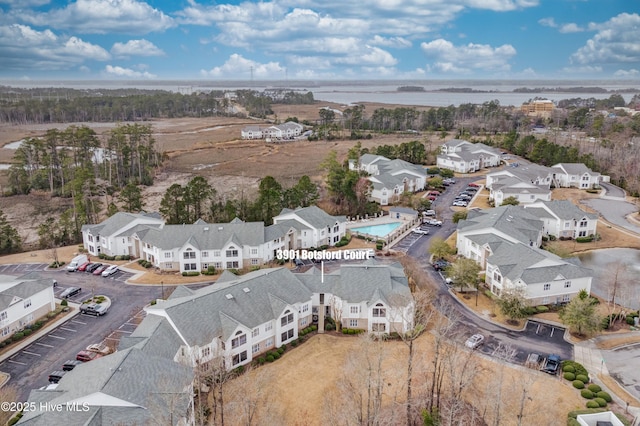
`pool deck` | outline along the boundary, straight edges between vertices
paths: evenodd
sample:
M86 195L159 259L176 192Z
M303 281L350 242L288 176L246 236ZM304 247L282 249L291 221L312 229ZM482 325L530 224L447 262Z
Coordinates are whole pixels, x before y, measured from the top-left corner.
M387 215L381 217L375 218L348 221L346 225L348 232L354 228L387 224L392 223L401 223L398 227L384 237L369 234L361 233L357 231L352 232L355 235L362 235L374 241L381 240L385 241L386 245L386 248L390 248L415 227L420 224L420 220L417 216L414 221L410 221L399 218L394 218Z

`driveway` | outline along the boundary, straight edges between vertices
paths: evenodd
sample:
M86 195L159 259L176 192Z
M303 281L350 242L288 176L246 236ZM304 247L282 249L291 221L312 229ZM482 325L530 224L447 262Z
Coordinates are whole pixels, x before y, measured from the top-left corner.
M620 188L609 183L602 183L601 186L605 189L605 193L601 198L597 198L582 200L580 202L596 210L604 219L613 224L636 233L640 233L640 227L630 222L626 218L627 216L638 211L638 206L625 200L625 192Z
M0 371L10 374L9 384L15 385L18 390L18 401L26 401L30 391L48 384L48 374L55 370L60 370L63 363L70 359L75 359L76 354L90 344L111 340L115 343L121 336L132 333L142 316L141 309L152 300L161 296L161 288L156 286L137 286L124 284L123 279L131 275L125 272L120 272L107 278L81 272L70 273L62 270L56 271L44 271L45 264L27 264L23 265L0 265L0 274L20 275L32 271L37 271L44 278L57 279L58 285L54 290L57 296L65 289L71 286L82 287L81 293L71 298L70 301L80 303L92 294L102 294L111 298L112 304L107 314L101 317L80 314L36 340L12 356L0 362ZM165 285L165 290L173 287Z

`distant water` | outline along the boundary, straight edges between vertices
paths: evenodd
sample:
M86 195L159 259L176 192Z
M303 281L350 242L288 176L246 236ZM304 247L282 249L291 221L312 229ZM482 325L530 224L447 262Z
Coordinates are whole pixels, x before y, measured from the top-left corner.
M640 81L630 80L516 80L501 81L497 80L428 80L404 81L400 80L370 81L326 81L322 82L304 81L249 81L159 80L157 81L0 81L0 83L10 86L27 88L44 87L86 89L101 89L134 88L150 90L164 90L183 93L199 91L251 89L258 90L277 88L285 88L298 91L312 91L316 100L332 102L349 105L359 102L368 102L406 105L441 106L458 105L466 103L480 104L497 99L502 106L518 106L532 98L539 97L556 101L572 98L585 98L606 99L613 93L592 93L562 92L557 91L533 93L514 93L512 90L525 87L530 89L539 88L565 89L579 87L597 87L609 90L632 89L640 90ZM399 86L418 86L425 89L421 92L397 92ZM468 88L475 91L465 93L440 91L449 88ZM627 103L633 98L633 93L621 93Z

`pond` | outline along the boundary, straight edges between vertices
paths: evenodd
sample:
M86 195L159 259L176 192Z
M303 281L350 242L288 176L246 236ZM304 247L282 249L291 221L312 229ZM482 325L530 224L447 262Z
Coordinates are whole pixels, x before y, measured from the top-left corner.
M616 292L616 302L629 308L636 310L640 308L640 280L637 278L640 274L640 250L636 249L622 248L613 248L611 249L601 249L578 254L579 259L581 260L584 266L591 268L594 272L594 279L592 283L592 293L607 300L610 299L610 295L616 275L616 269L618 272L618 284Z

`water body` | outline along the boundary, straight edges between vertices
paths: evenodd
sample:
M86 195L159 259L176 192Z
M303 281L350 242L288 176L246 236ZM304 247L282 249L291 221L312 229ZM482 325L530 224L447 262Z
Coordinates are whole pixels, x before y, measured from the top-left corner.
M578 254L578 255L584 266L591 268L594 272L594 279L592 283L592 293L607 300L610 298L608 288L612 282L616 269L616 263L620 262L625 269L620 269L616 302L629 308L636 310L640 308L640 282L637 278L640 273L640 250L636 249L622 248L612 248L610 249L601 249Z
M377 225L373 225L361 227L352 228L349 230L358 232L362 234L367 234L376 236L380 237L384 237L392 232L402 224L399 222L395 222L391 223Z

